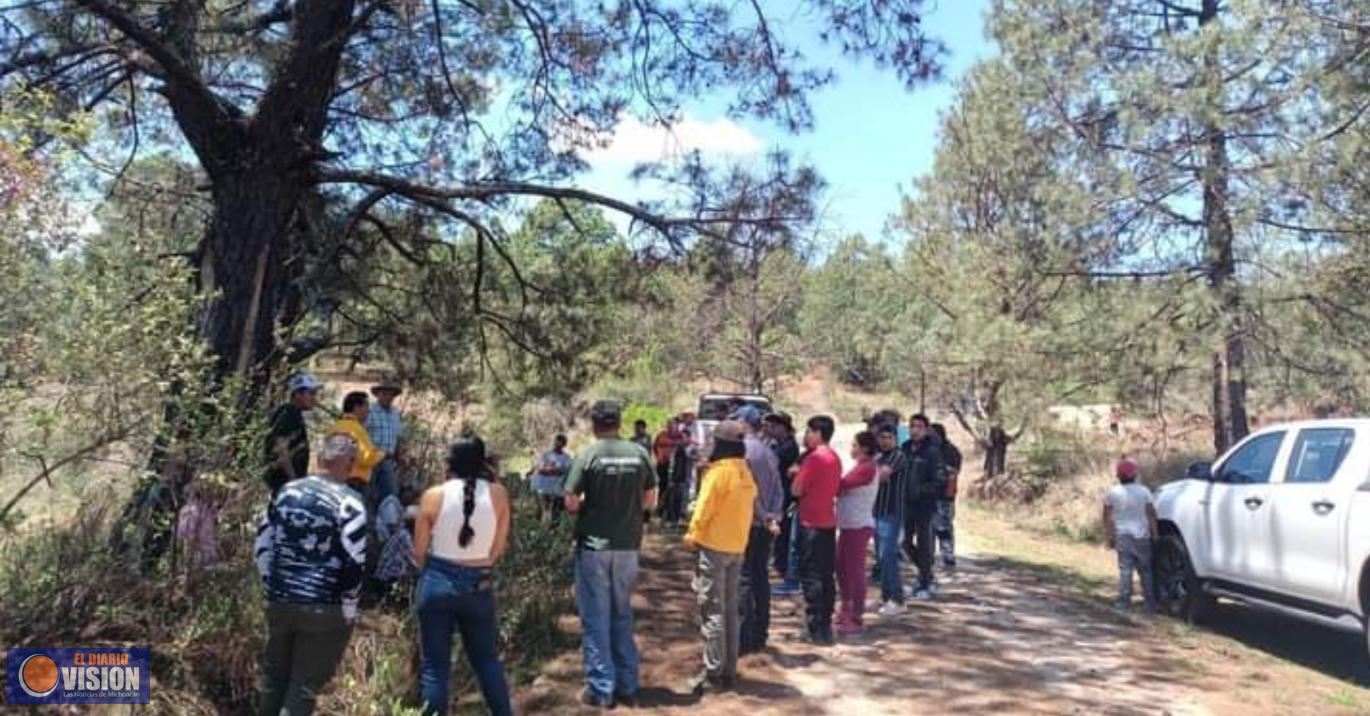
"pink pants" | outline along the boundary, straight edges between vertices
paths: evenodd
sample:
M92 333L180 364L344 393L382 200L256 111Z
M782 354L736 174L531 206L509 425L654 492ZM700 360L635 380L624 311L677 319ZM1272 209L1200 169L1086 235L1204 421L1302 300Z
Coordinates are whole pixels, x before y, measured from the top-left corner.
M853 628L862 626L867 592L867 577L865 567L867 547L875 530L870 527L854 529L842 529L839 533L837 548L836 575L841 597L841 602L837 619L839 627Z

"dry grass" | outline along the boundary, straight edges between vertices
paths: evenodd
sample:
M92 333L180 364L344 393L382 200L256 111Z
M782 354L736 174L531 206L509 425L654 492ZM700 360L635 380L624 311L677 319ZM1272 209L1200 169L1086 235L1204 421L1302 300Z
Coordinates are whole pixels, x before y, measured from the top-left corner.
M1042 429L1026 443L1014 446L1010 454L1010 471L1031 484L1025 491L1029 500L996 500L988 503L1000 517L1039 534L1051 534L1072 540L1099 543L1104 537L1101 507L1103 496L1115 484L1114 469L1119 457L1127 455L1138 461L1143 482L1154 489L1183 475L1185 467L1195 461L1212 459L1211 449L1205 442L1207 433L1188 431L1163 442L1154 439L1154 430L1143 424L1126 426L1120 438L1099 430L1064 430L1057 428ZM978 480L982 473L978 460L968 454L965 474L970 481Z

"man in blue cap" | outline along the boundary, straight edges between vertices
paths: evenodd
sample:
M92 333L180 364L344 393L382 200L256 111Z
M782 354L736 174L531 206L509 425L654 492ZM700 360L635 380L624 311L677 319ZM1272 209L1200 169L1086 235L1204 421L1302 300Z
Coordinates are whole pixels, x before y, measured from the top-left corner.
M741 654L755 653L764 650L768 638L771 590L768 575L768 565L773 537L777 534L784 504L784 492L779 469L779 459L766 441L763 431L763 415L755 407L743 406L732 418L748 427L744 441L746 463L757 485L757 495L741 575L740 598L742 616L740 647Z
M265 449L268 466L264 479L274 498L278 490L288 482L308 475L310 460L310 450L306 418L305 414L314 409L322 384L312 373L304 372L292 376L287 383L288 401L275 409L270 418L270 431L267 437Z

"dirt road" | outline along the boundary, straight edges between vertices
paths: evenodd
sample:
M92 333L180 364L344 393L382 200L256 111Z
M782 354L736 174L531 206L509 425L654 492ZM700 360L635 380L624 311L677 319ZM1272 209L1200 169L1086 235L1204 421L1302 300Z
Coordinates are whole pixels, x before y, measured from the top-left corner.
M800 631L802 600L778 597L773 604L772 642L765 653L743 659L738 692L699 700L687 692L688 680L699 670L701 645L691 579L693 560L674 534L652 534L643 555L643 578L635 604L643 668L642 713L714 715L963 714L1170 714L1175 716L1332 715L1370 713L1370 698L1358 638L1231 606L1221 608L1212 625L1198 630L1167 619L1112 610L1113 558L1106 550L1024 532L979 507L963 503L959 523L960 568L941 575L939 596L891 619L868 613L866 634L829 648L811 647L786 638ZM579 653L571 652L549 664L542 677L517 695L522 714L581 713L576 701L581 685ZM836 441L844 452L854 431L848 427Z

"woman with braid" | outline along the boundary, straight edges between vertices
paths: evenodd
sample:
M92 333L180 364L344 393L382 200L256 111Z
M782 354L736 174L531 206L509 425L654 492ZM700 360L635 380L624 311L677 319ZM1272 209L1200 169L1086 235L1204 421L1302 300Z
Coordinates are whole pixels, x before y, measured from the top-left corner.
M484 442L469 434L451 446L447 481L424 492L416 522L415 557L422 570L417 592L417 612L420 624L421 656L421 692L425 714L444 714L448 712L453 632L460 631L462 644L490 711L496 716L512 715L509 691L497 650L498 625L493 595L492 568L507 548L511 509L506 488L490 479Z

